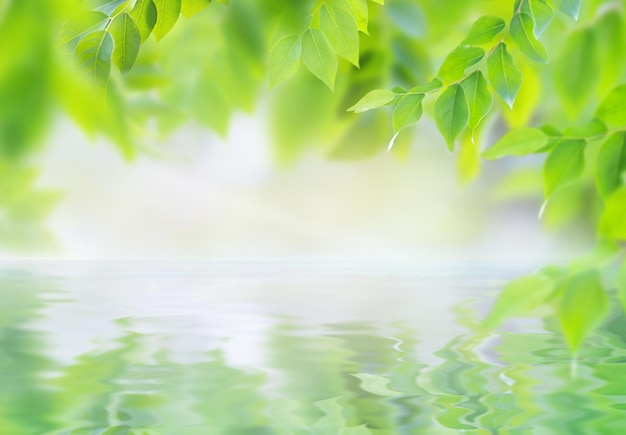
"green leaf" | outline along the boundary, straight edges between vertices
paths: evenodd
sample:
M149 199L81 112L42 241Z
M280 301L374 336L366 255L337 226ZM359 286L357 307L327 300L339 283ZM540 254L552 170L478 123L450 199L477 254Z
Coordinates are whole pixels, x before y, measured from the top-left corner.
M553 280L541 275L532 275L515 279L507 284L500 294L497 300L489 314L485 320L485 326L489 328L495 328L508 318L526 314L534 310L543 304L550 296L555 288Z
M157 20L157 10L153 1L154 0L138 0L130 13L140 34L142 42L146 41L154 28Z
M577 351L585 336L601 323L608 310L608 300L600 281L599 273L595 271L589 271L574 276L566 280L559 288L564 293L558 311L559 321L567 342L572 351Z
M488 114L492 107L493 103L493 98L488 88L487 83L481 71L477 70L461 83L463 87L468 104L470 116L468 123L469 128L472 129L476 128L484 117Z
M617 126L622 126L626 125L626 83L625 85L621 85L615 88L606 96L597 109L596 116L605 121L609 124Z
M92 31L98 30L105 25L109 18L106 14L96 11L83 11L71 19L63 28L60 35L59 44L62 45L78 40L79 38Z
M626 171L626 132L618 132L611 136L603 145L599 151L597 159L596 170L596 182L598 190L603 197L607 197L614 191L620 187L623 183L622 179L623 175Z
M137 58L139 52L141 37L131 17L126 13L122 13L114 18L109 26L109 30L114 40L113 60L118 67L123 72L127 72L131 69Z
M334 89L335 78L338 68L338 62L334 51L325 34L320 29L310 28L302 34L302 60L308 69L332 90Z
M271 49L269 57L269 76L270 86L273 87L293 75L299 69L302 46L302 41L298 35L287 35L277 41Z
M441 88L442 88L443 84L442 83L438 78L435 78L431 80L431 81L424 85L420 85L416 86L409 91L411 93L427 93L435 91Z
M103 12L108 15L110 15L121 5L128 0L87 0L87 6L92 9Z
M503 31L507 24L501 18L494 16L482 16L473 24L468 35L463 42L463 44L470 45L480 45L489 43L498 35Z
M619 270L618 279L618 296L626 312L626 258L622 264Z
M541 129L526 127L521 127L508 132L490 148L483 153L483 157L487 159L498 159L505 156L522 156L530 154L544 147L548 141L548 137Z
M458 84L449 87L438 99L435 104L435 118L437 125L448 145L448 147L452 152L455 140L467 125L469 118L469 107L462 86Z
M539 62L546 63L548 59L547 53L544 47L536 38L534 34L534 22L532 17L525 13L519 13L514 16L510 25L510 34L513 40L517 45L522 53L534 60Z
M552 193L576 180L582 174L584 167L584 152L586 145L586 141L577 139L566 139L559 142L550 153L545 161L543 173L544 179L544 194L547 199Z
M161 40L173 27L179 17L181 9L181 0L153 0L157 11L157 18L153 32L157 41Z
M422 101L424 98L424 94L407 94L396 105L393 112L393 125L394 133L398 132L404 128L414 124L421 118L423 110L422 107Z
M76 51L76 57L80 65L86 72L88 76L94 85L102 86L106 85L109 77L111 66L113 46L114 44L111 35L105 31L97 31L86 36L78 45Z
M485 53L483 49L478 47L462 46L458 46L446 57L437 75L447 81L455 81L461 79L464 75L465 70L469 67L479 62L484 57Z
M579 13L581 5L581 0L551 0L552 5L558 10L563 13L569 16L575 20L578 20Z
M330 3L321 7L320 16L320 30L325 34L336 53L349 61L353 64L358 67L359 63L359 38L357 24L352 15L340 7L327 7L334 3Z
M580 125L576 125L568 128L564 130L563 135L566 136L578 138L583 138L596 139L600 136L606 135L607 131L607 126L600 120L594 117L590 122Z
M357 113L361 113L371 109L379 108L389 103L395 98L396 94L388 90L380 89L371 91L367 94L360 100L354 105L347 110Z
M626 187L621 187L610 195L606 201L604 210L599 223L599 233L606 238L613 240L626 241Z
M188 18L203 10L211 4L211 0L182 0L181 7L181 12L183 16Z
M521 10L526 11L533 17L535 23L534 32L535 36L538 36L542 34L552 21L554 14L552 8L547 4L545 0L525 0L525 7Z
M358 30L366 34L368 33L368 11L367 0L344 0L347 8L349 10L356 21Z
M507 51L505 43L500 43L495 49L491 56L487 60L488 73L490 82L496 92L507 104L512 109L517 94L521 86L522 80L522 74L514 64L510 55Z

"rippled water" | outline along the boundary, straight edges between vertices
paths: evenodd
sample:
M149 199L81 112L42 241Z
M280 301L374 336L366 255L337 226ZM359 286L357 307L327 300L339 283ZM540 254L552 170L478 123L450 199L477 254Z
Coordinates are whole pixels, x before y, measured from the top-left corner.
M481 332L479 321L488 309L500 284L520 271L497 271L476 267L437 267L311 262L201 262L195 263L73 263L3 264L0 269L0 434L325 434L626 434L626 319L619 308L586 344L574 362L552 321L526 320L507 323L503 329L489 336Z

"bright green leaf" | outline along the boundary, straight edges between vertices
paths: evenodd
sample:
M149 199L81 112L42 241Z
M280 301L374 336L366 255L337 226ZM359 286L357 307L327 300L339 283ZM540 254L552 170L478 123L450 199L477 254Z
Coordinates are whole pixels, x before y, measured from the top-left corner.
M604 210L599 223L599 233L606 238L613 240L626 241L626 187L621 187L610 195L606 201Z
M596 168L596 182L599 192L605 197L609 196L611 193L622 185L622 177L626 170L626 132L618 132L611 136L602 146L598 154Z
M522 76L520 71L514 64L511 56L507 51L505 43L500 43L495 49L487 61L489 80L495 91L507 104L512 109L517 94L521 86L522 80Z
M359 38L357 24L352 15L340 7L327 7L331 4L325 5L321 8L320 15L320 30L325 34L336 53L348 60L353 64L358 67L359 63Z
M335 78L338 68L338 62L334 51L325 34L320 29L310 28L302 34L302 60L306 67L332 90L334 89Z
M364 33L368 34L368 11L367 0L344 0L346 6L353 16L357 23L358 30Z
M468 104L470 116L468 123L469 128L473 130L489 112L493 104L493 98L487 86L487 83L481 71L479 70L473 73L461 83L463 87Z
M59 44L62 45L77 41L79 38L92 31L101 30L110 17L102 12L94 11L84 11L73 17L63 28L59 40Z
M182 0L181 7L181 12L184 17L190 17L203 10L211 4L211 0Z
M302 41L298 35L287 35L276 42L270 51L269 62L269 74L270 86L272 87L283 81L291 76L299 69L302 45Z
M80 65L83 67L93 84L101 86L105 85L108 80L111 68L112 54L114 44L111 35L105 31L97 31L86 36L78 45L76 51L76 57Z
M409 91L411 93L429 93L435 91L439 89L443 86L442 82L437 78L435 78L431 80L431 81L424 85L420 85L416 86Z
M552 8L547 4L545 0L528 0L524 2L527 7L522 10L528 12L534 20L535 23L534 32L537 37L542 34L552 21L554 14Z
M153 30L157 20L157 11L155 6L153 0L138 0L130 13L130 14L134 21L141 36L141 41L145 42Z
M578 20L579 13L581 5L582 0L551 0L552 5L558 10L563 13L569 16L575 20Z
M548 156L545 162L543 171L544 181L544 192L546 199L557 190L569 184L577 179L582 174L584 167L584 152L586 145L586 141L577 139L565 139L558 143Z
M87 4L90 8L95 10L100 11L108 15L110 15L121 5L128 0L87 0Z
M547 52L541 43L536 38L534 32L534 22L532 17L525 13L519 13L514 16L510 25L510 34L513 40L524 54L535 61L546 63L548 60Z
M601 323L608 310L608 302L606 294L601 284L598 272L592 271L576 275L566 280L559 288L564 293L558 311L559 321L567 342L571 350L576 352L586 335Z
M599 106L595 115L609 124L618 126L622 126L626 125L626 85L620 85L612 90L604 99Z
M463 42L463 44L470 45L480 45L489 43L499 34L503 31L507 24L500 18L495 16L482 16L473 24L468 35Z
M562 135L577 138L596 139L606 134L607 132L607 126L600 120L594 117L590 122L579 125L575 125L564 130Z
M179 17L181 9L181 0L153 0L157 11L157 18L154 29L154 34L157 41L161 40L173 27Z
M550 296L554 290L554 281L542 275L532 275L515 279L507 284L500 294L497 300L489 314L485 320L485 326L489 328L495 328L508 318L527 314L542 305Z
M548 136L542 130L528 127L521 127L508 132L490 148L483 153L483 157L487 159L497 159L506 156L522 156L530 154L544 147L548 141Z
M435 104L435 119L438 127L447 143L450 150L454 150L454 144L455 140L467 125L469 118L469 107L462 86L458 84L449 87L438 99Z
M367 94L360 100L354 105L347 110L357 113L361 113L371 109L379 108L389 103L395 98L396 94L388 90L380 89L371 91Z
M424 97L424 94L407 94L396 105L393 112L393 126L394 132L398 132L408 126L415 124L421 118L423 110L422 107L422 101Z
M480 61L484 57L485 53L483 49L478 47L462 46L458 46L446 57L437 75L447 81L455 81L462 78L466 69Z
M109 26L109 30L114 40L113 60L118 67L123 72L128 72L134 64L139 52L141 37L137 28L131 17L126 13L122 13L114 18Z

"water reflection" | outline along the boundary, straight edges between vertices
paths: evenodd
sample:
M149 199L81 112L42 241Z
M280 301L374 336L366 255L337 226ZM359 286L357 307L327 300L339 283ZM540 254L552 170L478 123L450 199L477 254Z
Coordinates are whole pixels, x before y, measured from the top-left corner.
M370 267L346 273L322 267L316 270L286 266L253 268L245 264L74 264L5 265L0 271L0 434L45 434L356 434L621 434L626 426L626 319L618 305L601 330L587 341L574 364L552 321L532 323L485 337L478 322L500 280L489 280L477 273L419 274L375 273Z

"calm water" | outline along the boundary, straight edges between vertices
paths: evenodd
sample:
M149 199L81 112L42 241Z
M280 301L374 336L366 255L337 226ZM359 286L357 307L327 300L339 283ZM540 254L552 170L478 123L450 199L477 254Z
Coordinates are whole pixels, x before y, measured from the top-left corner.
M479 320L486 313L500 284L520 271L496 271L475 267L445 268L327 262L219 262L211 263L6 263L0 266L0 435L53 434L352 434L626 434L626 319L618 308L598 332L588 340L574 363L552 321L528 320L510 322L491 336L480 335Z

